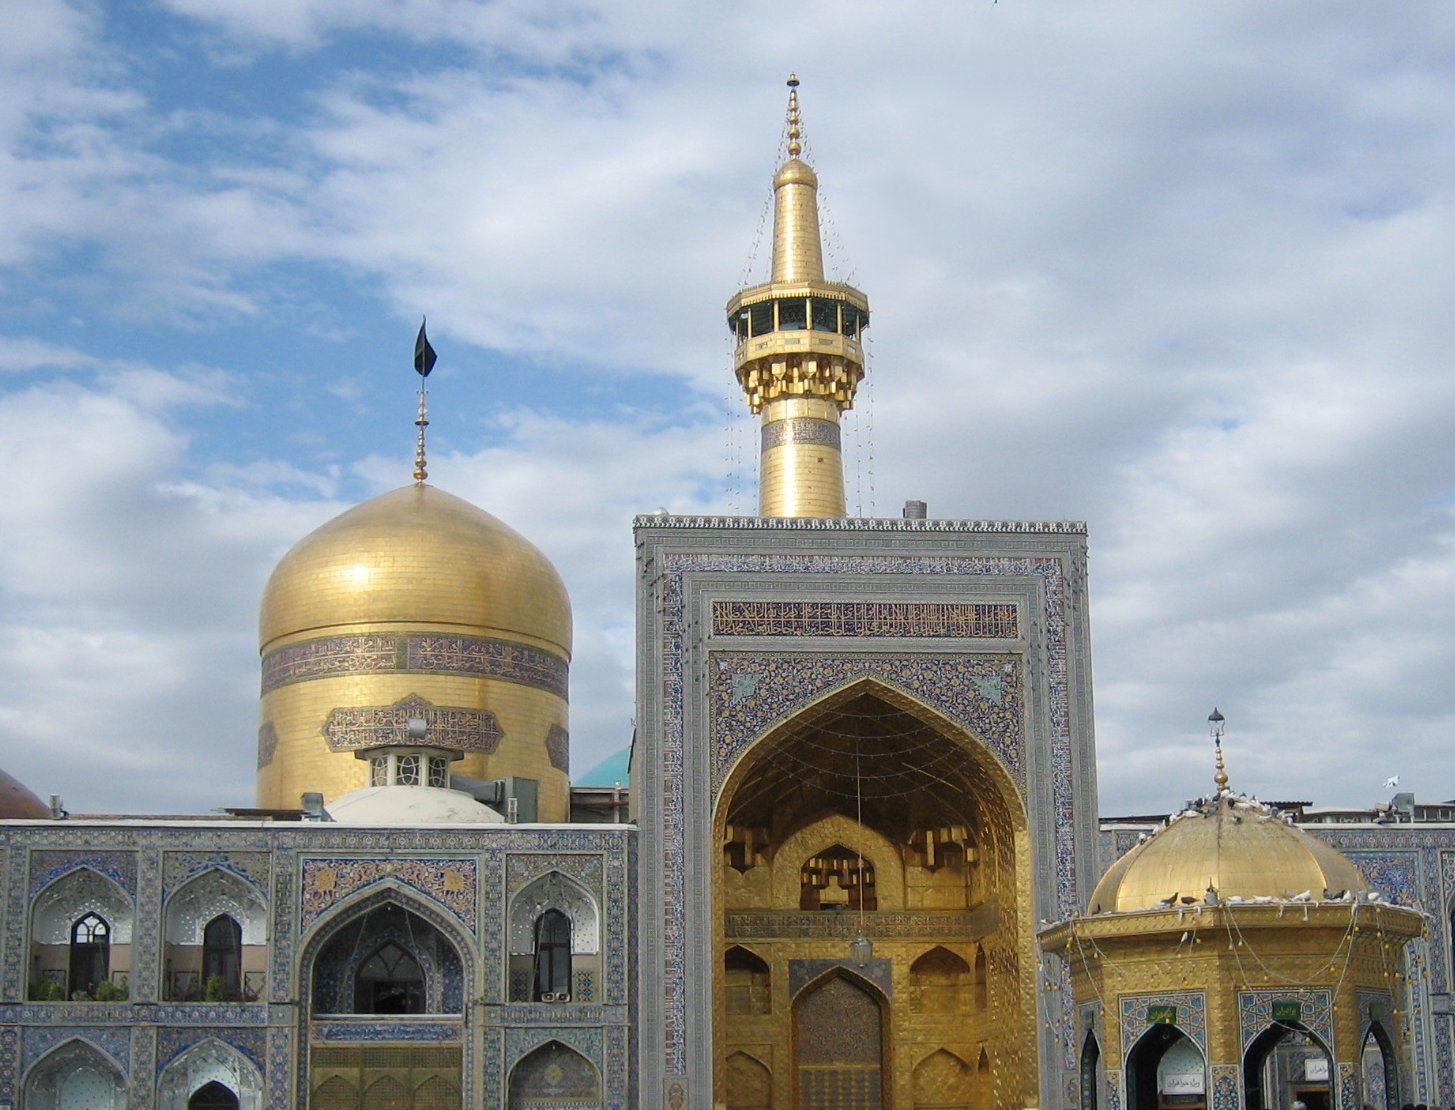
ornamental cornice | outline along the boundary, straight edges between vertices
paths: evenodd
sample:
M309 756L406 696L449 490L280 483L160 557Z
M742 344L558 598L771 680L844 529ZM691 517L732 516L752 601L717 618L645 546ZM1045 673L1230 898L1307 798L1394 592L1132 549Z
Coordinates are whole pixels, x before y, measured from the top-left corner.
M793 518L742 516L704 516L661 514L637 515L633 521L633 529L658 528L683 529L739 529L781 531L846 531L1053 534L1086 535L1088 530L1085 521L950 519L858 518Z

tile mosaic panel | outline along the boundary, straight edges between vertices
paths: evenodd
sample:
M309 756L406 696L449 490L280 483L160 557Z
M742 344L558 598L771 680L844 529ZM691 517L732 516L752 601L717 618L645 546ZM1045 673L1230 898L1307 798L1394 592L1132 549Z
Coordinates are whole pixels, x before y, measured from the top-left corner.
M8 1101L13 1103L18 1099L17 1086L19 1075L20 1031L17 1027L0 1024L0 1101Z
M1273 1010L1274 1003L1298 1003L1301 1008L1300 1024L1311 1034L1319 1040L1324 1048L1332 1052L1333 1047L1332 1024L1332 997L1330 991L1321 989L1249 990L1238 991L1240 1039L1241 1051L1244 1055L1255 1038L1274 1023Z
M829 447L841 451L841 426L835 421L806 417L792 417L787 419L772 421L762 425L760 433L761 450L765 451L788 444L803 444Z
M252 1063L262 1075L265 1071L265 1045L266 1029L259 1027L202 1026L173 1027L159 1026L157 1033L157 1055L155 1071L159 1076L170 1063L184 1052L208 1040L215 1040L235 1049Z
M1076 910L1073 787L1065 571L1059 555L957 556L938 553L898 555L888 554L721 553L664 550L659 562L660 642L662 662L661 838L663 879L662 964L664 1073L683 1077L687 1071L687 998L685 974L688 959L685 908L686 843L685 836L685 662L689 623L685 588L688 577L719 573L782 576L798 574L833 575L917 575L979 578L1015 576L1039 579L1042 610L1033 617L1040 633L1039 655L1049 720L1051 803L1057 912L1065 917ZM913 521L864 521L864 531L902 530L1085 533L1085 526L1069 522L1015 522ZM637 527L704 528L780 528L784 523L773 518L664 518L639 518ZM844 521L792 521L791 529L843 529Z
M299 920L300 928L306 929L337 903L377 883L392 882L413 889L446 909L473 933L476 922L476 861L472 859L331 856L303 858L301 865L301 900Z
M118 1065L123 1074L130 1073L132 1056L131 1031L126 1025L84 1026L28 1025L22 1031L21 1074L25 1073L39 1060L55 1049L72 1040L82 1040L103 1052Z
M768 729L828 695L867 679L934 709L985 741L1024 795L1025 785L1021 664L1002 655L978 656L876 655L830 656L811 654L711 652L709 698L712 706L712 790L714 798L742 753Z
M392 1021L313 1021L309 1027L311 1042L413 1043L418 1042L458 1042L464 1039L464 1024L458 1021L450 1022L424 1021L415 1019Z
M548 758L552 767L564 773L569 773L569 756L570 748L568 731L560 725L552 725L548 730L545 743Z
M1219 1064L1210 1066L1211 1094L1210 1110L1242 1110L1242 1084L1241 1069L1236 1065Z
M99 851L82 849L66 851L35 850L30 853L30 868L29 891L32 898L41 890L69 872L85 867L109 878L128 895L134 898L136 893L137 857L136 852Z
M423 718L428 722L427 743L431 746L459 751L489 754L496 751L504 734L492 711L460 707L436 706L418 695L412 694L390 706L353 706L333 708L326 719L322 731L331 751L341 752L420 743L409 736L410 719Z
M205 852L187 851L171 851L163 853L162 872L162 899L164 903L171 893L191 879L208 870L220 870L239 877L255 889L266 902L272 857L268 852L209 851Z
M568 663L564 658L544 650L499 639L428 633L406 634L363 634L328 637L288 645L267 654L262 661L262 693L284 685L321 678L372 673L435 673L494 679L536 687L565 699L567 695Z
M717 636L756 637L947 638L954 639L975 638L1014 639L1018 637L1018 606L1007 603L968 603L745 599L713 600L712 605L712 635Z
M1207 1049L1206 1001L1204 991L1155 993L1118 996L1123 1054L1128 1055L1139 1040L1156 1021L1156 1010L1176 1010L1176 1026L1198 1045L1206 1059Z
M535 853L512 853L506 857L506 893L512 899L525 886L554 871L574 880L596 897L602 893L603 858L597 854L579 854L567 855Z

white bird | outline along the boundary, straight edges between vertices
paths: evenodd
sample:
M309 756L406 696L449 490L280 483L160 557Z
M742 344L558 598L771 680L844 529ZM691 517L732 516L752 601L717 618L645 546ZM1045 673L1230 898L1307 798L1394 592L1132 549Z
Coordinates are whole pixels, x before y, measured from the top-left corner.
M1386 779L1383 785L1383 789L1391 789L1396 788L1399 784L1401 778L1397 775L1393 775Z
M1311 890L1305 890L1297 894L1291 896L1290 900L1296 902L1307 902L1311 900Z

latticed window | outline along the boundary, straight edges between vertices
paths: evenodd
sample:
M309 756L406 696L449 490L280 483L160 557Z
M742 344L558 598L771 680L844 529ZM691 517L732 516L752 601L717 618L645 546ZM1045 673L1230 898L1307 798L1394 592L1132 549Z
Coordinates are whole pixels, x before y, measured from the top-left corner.
M361 967L356 977L355 1012L378 1014L416 1014L425 1012L425 986L423 972L417 960L397 944L390 942L378 949Z
M231 915L221 914L210 920L204 928L203 945L203 976L204 986L216 980L220 982L225 999L235 999L240 994L242 934L241 926Z
M554 908L542 914L535 923L534 981L533 998L538 1001L568 1001L570 996L571 970L571 920L567 915Z
M370 784L375 787L388 785L388 757L375 757L370 760L371 777Z
M430 757L428 761L429 779L428 785L432 787L445 788L449 785L448 762L444 757Z
M396 785L420 785L421 781L420 774L420 757L416 755L400 756L397 763L396 778Z
M93 993L97 985L108 978L111 931L107 921L92 911L75 922L71 931L69 978L70 990L73 995L78 992Z

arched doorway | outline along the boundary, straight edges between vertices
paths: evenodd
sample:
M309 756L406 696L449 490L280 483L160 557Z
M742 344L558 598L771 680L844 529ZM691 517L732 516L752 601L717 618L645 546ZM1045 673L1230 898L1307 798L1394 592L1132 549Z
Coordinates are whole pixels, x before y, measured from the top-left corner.
M1336 1104L1333 1083L1334 1071L1328 1050L1300 1024L1279 1022L1271 1025L1255 1038L1245 1053L1243 1066L1246 1110L1279 1110L1301 1100L1309 1110L1333 1110Z
M1400 1105L1397 1060L1390 1037L1379 1021L1373 1021L1366 1035L1361 1052L1361 1077L1365 1103L1375 1110L1393 1110Z
M755 742L726 776L714 810L722 854L713 875L716 962L728 972L726 953L750 946L770 1000L747 1015L724 979L715 983L715 1085L731 1100L727 1060L739 1051L764 1056L763 1045L804 1043L802 987L836 966L854 973L879 994L884 1098L897 1089L908 1103L916 1066L940 1048L962 1061L976 1061L985 1050L1028 1098L1037 1091L1033 919L1021 889L1029 888L1030 844L1021 797L1010 775L988 746L908 694L866 678L801 710ZM952 1005L956 1018L949 1029L924 1017L943 1005Z
M1127 1110L1167 1110L1174 1107L1189 1110L1203 1110L1207 1105L1206 1063L1201 1048L1175 1024L1155 1024L1144 1033L1128 1055L1126 1071Z
M1101 1056L1100 1047L1094 1032L1089 1029L1081 1047L1079 1074L1079 1100L1080 1110L1098 1110L1100 1085L1098 1072Z
M236 1094L220 1082L210 1081L191 1095L187 1104L187 1110L239 1110L239 1100Z
M798 1105L823 1110L878 1110L886 1105L885 1030L882 996L864 981L847 973L832 974L806 988L793 1002L793 1058Z

